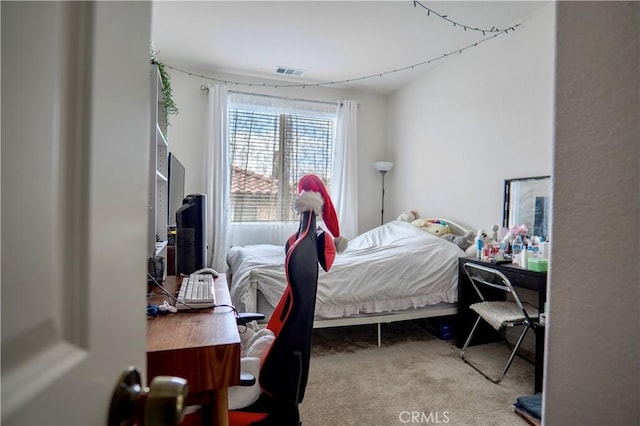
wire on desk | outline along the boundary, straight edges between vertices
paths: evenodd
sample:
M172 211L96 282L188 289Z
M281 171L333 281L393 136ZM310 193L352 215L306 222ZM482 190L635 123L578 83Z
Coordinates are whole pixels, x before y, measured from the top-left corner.
M148 276L153 282L162 292L176 303L180 303L185 306L189 308L190 311L197 310L204 310L213 308L214 309L218 307L227 307L232 309L236 318L239 316L237 310L234 306L225 304L215 304L214 306L207 308L200 308L194 307L180 300L172 294L161 284L148 272L147 273Z

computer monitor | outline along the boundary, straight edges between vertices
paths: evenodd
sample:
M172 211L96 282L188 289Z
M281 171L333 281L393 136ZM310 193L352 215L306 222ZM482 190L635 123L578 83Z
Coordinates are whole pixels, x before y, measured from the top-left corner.
M169 229L175 229L176 225L176 212L181 207L184 198L185 184L185 168L173 153L169 153L168 160L168 210L167 208L168 218L167 222Z
M182 206L176 211L176 275L185 274L190 274L195 271L206 267L206 198L205 194L190 194L185 197Z

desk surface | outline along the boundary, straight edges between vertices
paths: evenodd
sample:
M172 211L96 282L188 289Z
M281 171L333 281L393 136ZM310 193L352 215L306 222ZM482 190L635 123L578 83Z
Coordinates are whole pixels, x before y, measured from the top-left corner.
M525 269L516 264L511 263L497 264L473 258L459 258L459 265L460 271L465 263L475 263L488 266L502 272L510 278L514 287L526 288L540 293L543 297L540 299L543 303L546 298L547 272L541 272ZM542 304L538 308L543 309Z
M148 320L147 341L147 374L149 383L154 377L161 375L175 376L187 379L189 388L188 405L203 404L213 404L214 418L226 417L226 388L240 383L240 339L233 310L229 307L221 307L197 311L181 311ZM231 304L225 277L222 273L214 284L217 304ZM175 276L168 276L164 284L165 288L174 295L177 291L178 283ZM154 290L155 296L151 299L151 303L161 303L169 298L158 291ZM223 419L215 424L226 424Z
M217 308L197 311L180 311L176 313L167 315L161 315L148 321L147 344L147 352L184 349L205 346L232 345L240 345L240 339L236 323L235 315L230 307L222 306ZM221 274L215 281L214 288L217 304L231 305L231 302L225 276ZM165 288L170 292L175 295L178 289L178 281L175 276L168 276L164 284ZM167 296L163 296L159 291L154 290L156 296L151 300L156 303L160 303L164 300L171 302Z

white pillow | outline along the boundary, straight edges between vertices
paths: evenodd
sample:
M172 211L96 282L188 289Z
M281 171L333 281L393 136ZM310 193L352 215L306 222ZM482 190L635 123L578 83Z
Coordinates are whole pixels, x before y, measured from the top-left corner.
M465 250L465 257L476 257L477 253L476 244L473 244Z
M250 345L250 343L253 339L256 333L256 331L250 328L247 328L240 333L241 347L241 357L247 356L246 355L246 350Z
M242 408L250 405L258 399L261 393L261 389L259 383L259 374L262 363L269 349L275 338L274 334L271 330L264 328L247 337L249 339L243 339L244 346L242 351L241 366L241 371L252 374L256 379L256 383L251 386L234 386L228 388L228 406L230 410Z
M233 386L228 388L228 409L231 410L238 409L249 406L257 400L261 394L261 390L258 379L261 361L257 358L249 357L245 357L241 359L241 371L252 374L256 379L256 383L251 386Z
M249 344L245 351L245 357L254 357L259 358L261 363L264 361L264 358L275 338L274 333L270 329L264 328L255 333L253 337L249 342Z

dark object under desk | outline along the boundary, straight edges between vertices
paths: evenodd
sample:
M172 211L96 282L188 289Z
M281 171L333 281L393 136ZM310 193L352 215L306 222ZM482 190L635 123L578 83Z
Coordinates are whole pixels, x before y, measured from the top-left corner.
M544 305L546 301L547 272L539 272L523 269L513 264L497 264L472 258L460 258L458 272L459 276L458 297L458 309L456 329L456 347L462 348L477 316L474 312L469 309L469 305L481 301L463 270L463 265L470 262L491 267L501 272L509 279L516 290L522 288L537 292L538 296L538 309L541 314L544 310ZM542 391L542 383L544 340L544 327L534 327L536 343L536 355L534 392ZM500 335L486 323L482 321L470 345L492 342L500 340ZM505 291L496 290L495 293L487 292L485 297L495 300L504 300Z

